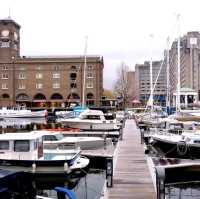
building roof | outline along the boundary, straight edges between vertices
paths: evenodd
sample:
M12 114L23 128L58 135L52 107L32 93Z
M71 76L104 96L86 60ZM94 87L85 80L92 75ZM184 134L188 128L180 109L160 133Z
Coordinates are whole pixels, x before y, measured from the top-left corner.
M0 19L0 23L13 23L16 27L20 29L22 27L12 19L9 17L8 18Z

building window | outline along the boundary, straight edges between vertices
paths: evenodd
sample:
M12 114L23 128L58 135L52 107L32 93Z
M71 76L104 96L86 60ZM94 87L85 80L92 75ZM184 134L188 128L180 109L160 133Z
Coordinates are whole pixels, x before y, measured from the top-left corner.
M60 78L60 73L53 73L52 77L55 79L58 78Z
M36 69L37 70L42 70L42 67L41 66L37 66Z
M54 66L53 69L54 71L58 71L59 70L59 66Z
M93 73L91 72L87 72L87 78L93 78Z
M57 89L60 88L60 83L53 83L53 89Z
M23 71L27 69L25 67L21 67L20 66L19 70Z
M2 79L8 79L8 73L3 73L2 75Z
M26 88L25 84L19 84L18 89L22 90Z
M93 88L93 82L92 81L88 81L86 85L86 88Z
M19 79L26 79L26 74L24 73L19 73Z
M16 51L18 48L17 44L13 44L13 47Z
M4 66L3 65L2 70L8 70L8 66Z
M70 76L70 80L76 80L77 76L77 74L75 73L71 73Z
M36 85L36 89L42 89L43 88L43 84L41 83L37 83Z
M36 79L42 79L43 78L43 74L41 73L36 73Z
M87 68L89 70L93 70L93 66L92 65L88 65Z
M77 88L77 84L75 83L71 83L70 86L72 88Z
M73 65L71 66L71 70L77 70L77 66Z
M0 44L1 48L9 48L10 47L10 43L8 42L2 42L0 43L1 45Z
M8 89L8 85L6 83L2 83L2 89Z

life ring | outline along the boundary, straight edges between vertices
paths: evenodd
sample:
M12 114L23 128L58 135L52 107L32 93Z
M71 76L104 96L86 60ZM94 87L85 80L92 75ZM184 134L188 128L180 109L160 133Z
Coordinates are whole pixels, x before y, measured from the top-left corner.
M187 155L186 154L188 150L188 147L186 142L183 140L181 142L180 140L177 144L177 153L181 156Z

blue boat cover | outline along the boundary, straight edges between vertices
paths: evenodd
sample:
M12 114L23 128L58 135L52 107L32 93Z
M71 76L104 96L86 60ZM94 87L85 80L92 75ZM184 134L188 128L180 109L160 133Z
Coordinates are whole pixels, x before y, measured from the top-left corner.
M69 199L77 199L75 194L76 193L66 188L62 187L55 187L54 190L56 190L58 192L64 193L65 195L69 197Z

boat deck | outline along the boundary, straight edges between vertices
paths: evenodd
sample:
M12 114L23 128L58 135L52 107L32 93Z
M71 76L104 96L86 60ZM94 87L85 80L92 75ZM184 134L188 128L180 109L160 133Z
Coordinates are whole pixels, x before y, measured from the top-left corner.
M117 156L116 165L114 165L113 187L108 189L108 199L120 199L124 198L129 199L152 199L156 198L156 195L152 180L149 171L146 159L145 157L143 145L141 145L139 128L137 130L134 120L127 120L125 126L123 134L123 140L118 142L117 151Z

